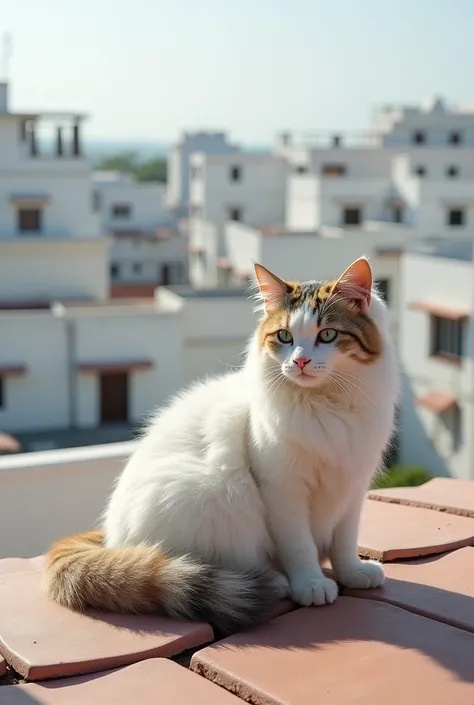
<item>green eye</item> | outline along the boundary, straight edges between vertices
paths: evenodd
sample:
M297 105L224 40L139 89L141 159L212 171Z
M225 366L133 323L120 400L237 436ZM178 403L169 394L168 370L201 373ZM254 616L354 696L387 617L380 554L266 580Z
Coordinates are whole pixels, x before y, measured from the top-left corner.
M317 337L317 342L326 343L331 343L336 339L338 335L338 331L334 329L330 328L325 329L321 330Z
M279 341L285 344L289 344L293 343L293 337L289 331L285 329L282 329L277 332L277 337Z

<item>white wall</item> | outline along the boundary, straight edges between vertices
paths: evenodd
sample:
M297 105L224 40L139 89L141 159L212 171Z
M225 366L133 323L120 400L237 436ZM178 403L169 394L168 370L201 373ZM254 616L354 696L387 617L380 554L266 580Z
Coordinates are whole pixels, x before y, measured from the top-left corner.
M66 340L64 328L61 322L54 318L49 311L28 311L30 312L0 313L0 326L2 333L2 343L0 347L0 364L18 364L26 366L27 370L25 376L3 377L4 395L4 406L0 411L0 428L4 431L13 431L48 428L62 428L68 425L68 389L66 360Z
M75 317L76 333L76 359L81 363L108 361L149 360L153 363L153 368L142 371L131 371L129 376L130 392L129 420L133 422L140 421L144 415L166 401L168 397L180 387L182 376L182 333L180 313L155 313L143 311L137 306L119 314L101 315L83 315ZM99 425L99 376L95 374L79 372L77 376L77 410L78 426L85 427Z
M256 325L256 318L253 312L253 304L243 292L232 294L226 291L216 297L213 292L207 297L204 291L202 296L192 296L186 299L184 315L185 336L183 358L183 373L185 381L197 380L211 374L220 374L241 366L243 359L242 353L245 345Z
M168 284L181 284L186 283L188 276L188 237L171 232L169 237L163 238L149 237L121 236L113 238L110 254L111 265L118 267L118 274L112 277L112 282L135 283L164 283L164 267L167 267L169 279Z
M98 195L98 210L103 226L107 231L124 230L151 230L170 223L171 218L165 207L166 184L159 182L136 182L130 175L112 172L94 172L93 177L93 187ZM114 205L130 205L130 215L126 217L114 216L113 209Z
M285 204L286 178L288 171L288 165L283 159L270 154L245 153L241 152L233 154L209 155L197 154L192 156L191 163L198 171L196 177L192 179L190 187L190 199L196 215L202 218L221 224L229 220L229 211L232 207L241 209L242 222L253 225L283 224L285 217ZM241 178L237 183L230 180L230 169L238 166L241 170Z
M137 442L129 442L71 449L46 451L0 458L0 514L3 526L10 530L0 532L0 558L29 557L45 553L53 541L66 535L96 527L114 483L135 447Z
M472 263L417 254L407 254L403 256L402 275L400 350L405 376L401 429L401 461L406 464L419 464L436 474L451 474L461 478L474 478L474 444L472 433L474 419L472 393L474 380L473 375L474 328L471 316L466 323L466 354L460 367L430 356L430 319L429 314L411 309L410 304L421 299L472 311L474 299L474 280ZM414 399L431 391L451 393L458 401L461 409L462 441L457 452L445 442L443 429L438 417L431 411L422 409L414 403Z
M67 241L32 237L12 240L0 240L0 299L4 301L49 301L56 298L75 299L93 298L102 300L106 298L108 289L108 255L109 241L105 238L76 239Z

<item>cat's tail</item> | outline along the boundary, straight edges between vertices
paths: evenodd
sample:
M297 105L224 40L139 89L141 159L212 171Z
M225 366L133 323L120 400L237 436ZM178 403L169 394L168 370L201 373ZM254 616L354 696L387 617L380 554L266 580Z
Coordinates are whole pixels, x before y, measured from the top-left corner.
M46 584L48 595L57 603L80 611L90 607L116 612L148 613L161 611L173 617L209 622L220 634L228 634L243 628L251 627L268 619L281 594L281 584L276 573L270 570L236 571L206 564L189 556L169 557L159 548L143 545L119 548L106 548L104 531L93 531L65 538L55 543L46 556Z

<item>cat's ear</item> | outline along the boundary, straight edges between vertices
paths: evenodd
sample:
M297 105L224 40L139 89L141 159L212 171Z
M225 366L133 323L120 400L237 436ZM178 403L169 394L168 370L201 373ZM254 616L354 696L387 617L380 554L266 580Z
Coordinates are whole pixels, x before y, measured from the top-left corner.
M371 267L367 259L363 256L349 266L337 281L333 289L333 293L339 293L346 298L350 300L359 308L362 313L366 312L370 304L373 279Z
M256 280L262 296L265 311L268 315L277 308L285 296L289 293L290 289L289 285L260 264L255 263L254 266Z

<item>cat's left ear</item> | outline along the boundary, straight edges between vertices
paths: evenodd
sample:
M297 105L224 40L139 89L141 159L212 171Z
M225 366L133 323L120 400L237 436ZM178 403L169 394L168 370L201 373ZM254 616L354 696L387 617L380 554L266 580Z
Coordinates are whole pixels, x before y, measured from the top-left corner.
M339 292L341 295L350 300L360 309L361 313L365 313L370 305L373 279L372 271L368 261L365 257L361 257L349 266L337 281L333 289L333 293Z
M283 299L292 288L285 282L260 264L255 263L254 266L256 279L263 299L265 313L268 314L277 309Z

